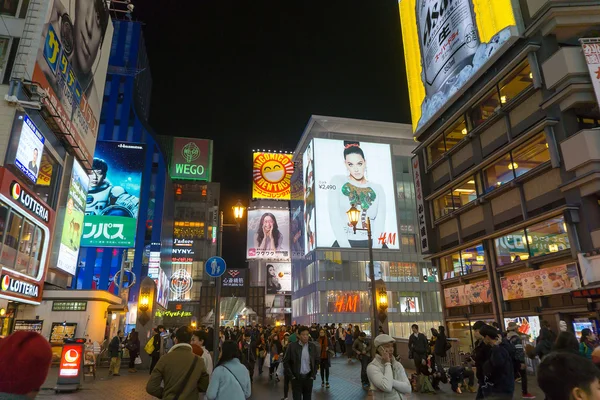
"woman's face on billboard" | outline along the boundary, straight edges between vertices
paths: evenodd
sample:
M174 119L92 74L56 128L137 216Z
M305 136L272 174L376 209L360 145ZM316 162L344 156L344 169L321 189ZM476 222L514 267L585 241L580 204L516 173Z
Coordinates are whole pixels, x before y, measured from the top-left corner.
M366 162L360 154L353 153L347 155L345 159L345 165L350 175L354 180L358 181L363 180L366 168Z
M271 232L273 228L274 223L273 219L269 216L266 216L263 221L263 232L266 234Z
M269 275L274 276L276 275L275 268L272 266L270 266L268 270L269 274Z

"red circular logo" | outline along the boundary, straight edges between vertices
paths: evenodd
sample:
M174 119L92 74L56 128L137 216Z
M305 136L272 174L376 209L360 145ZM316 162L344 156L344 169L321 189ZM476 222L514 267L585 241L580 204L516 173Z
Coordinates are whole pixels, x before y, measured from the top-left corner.
M21 188L19 183L15 182L13 182L11 189L11 193L12 197L16 200L19 199L19 198L21 194Z

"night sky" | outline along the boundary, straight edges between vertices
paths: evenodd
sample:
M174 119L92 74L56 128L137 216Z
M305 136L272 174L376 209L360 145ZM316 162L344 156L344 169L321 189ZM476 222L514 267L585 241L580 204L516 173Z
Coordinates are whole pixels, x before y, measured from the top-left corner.
M293 151L311 115L320 115L410 123L410 117L397 0L339 1L210 1L137 0L134 17L146 23L144 31L153 79L153 87L150 123L158 134L214 139L213 181L221 183L221 206L225 213L225 222L232 222L231 206L240 198L246 205L251 195L251 158L253 149L272 149ZM224 255L229 267L245 266L245 233L226 229L224 236Z

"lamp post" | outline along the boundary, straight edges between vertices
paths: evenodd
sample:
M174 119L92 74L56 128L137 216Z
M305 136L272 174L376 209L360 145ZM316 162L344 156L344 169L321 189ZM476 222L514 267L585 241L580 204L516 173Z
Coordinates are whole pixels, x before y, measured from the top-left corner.
M213 335L214 357L213 361L215 366L217 364L219 356L219 345L220 313L220 304L222 281L222 277L217 277L215 280L215 298ZM220 211L219 220L217 246L217 256L222 257L222 237L224 227L235 227L238 232L240 229L240 224L244 214L245 208L241 201L239 199L235 206L232 207L233 212L236 223L234 224L225 224L223 211Z
M378 322L377 297L377 292L375 280L373 253L372 233L371 228L371 222L368 216L366 218L366 228L356 228L361 215L361 211L357 209L353 204L350 209L346 212L350 223L353 227L354 233L358 230L367 231L368 237L369 263L369 275L371 282L371 309L372 313L371 324L371 334L373 339L375 338L378 332L379 323Z

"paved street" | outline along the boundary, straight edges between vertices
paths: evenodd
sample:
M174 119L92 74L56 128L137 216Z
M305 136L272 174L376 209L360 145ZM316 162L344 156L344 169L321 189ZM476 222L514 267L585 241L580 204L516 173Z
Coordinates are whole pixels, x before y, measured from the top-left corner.
M74 400L78 399L95 400L126 399L139 400L153 398L145 393L145 385L148 378L147 372L141 371L136 374L127 374L127 368L122 369L122 377L106 377L109 371L105 368L99 369L99 375L95 381L87 377L83 389L75 393L63 393L56 395L53 390L57 375L57 368L52 368L43 389L38 398L46 398L51 397L62 400ZM320 400L357 400L371 398L361 387L360 380L360 367L358 363L348 364L346 358L337 358L332 361L330 381L331 389L325 389L320 387L320 378L315 382L313 399ZM268 372L264 371L262 376L255 376L252 399L278 400L283 397L283 379L278 383L270 382L268 378ZM416 400L438 398L450 399L455 398L475 398L470 394L457 395L451 392L449 385L442 385L442 392L435 395L412 394L410 398ZM537 386L530 384L530 391L541 400L543 396ZM516 393L520 392L520 385L516 384ZM533 376L530 380L534 381Z

